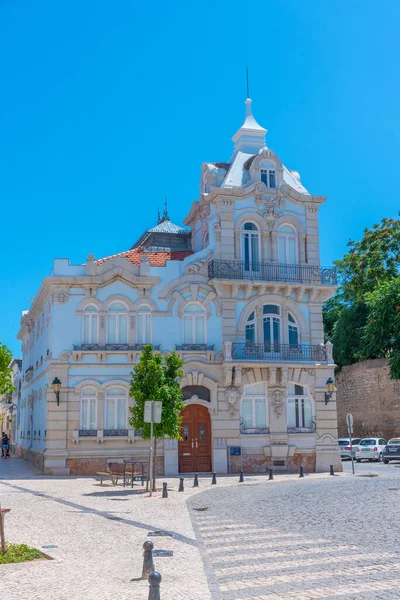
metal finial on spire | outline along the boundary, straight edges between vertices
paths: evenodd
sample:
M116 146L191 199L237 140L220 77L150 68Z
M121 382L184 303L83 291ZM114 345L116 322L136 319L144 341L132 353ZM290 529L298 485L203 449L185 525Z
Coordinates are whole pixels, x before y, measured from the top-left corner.
M249 71L247 66L246 68L246 90L247 94L246 98L250 98L249 89Z
M167 203L167 199L165 196L165 201L164 210L163 219L165 220L169 220L168 209Z
M160 208L158 206L158 224L160 224L161 220Z

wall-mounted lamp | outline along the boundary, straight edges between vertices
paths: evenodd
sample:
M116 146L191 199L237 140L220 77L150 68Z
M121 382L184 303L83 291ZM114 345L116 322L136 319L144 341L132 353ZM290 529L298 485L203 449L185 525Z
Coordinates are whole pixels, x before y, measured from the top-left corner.
M61 381L56 377L55 377L52 383L52 389L56 396L57 404L59 407L60 393L61 385Z
M335 391L335 384L332 378L331 377L327 380L326 385L325 400L325 404L326 406L332 397L332 395Z

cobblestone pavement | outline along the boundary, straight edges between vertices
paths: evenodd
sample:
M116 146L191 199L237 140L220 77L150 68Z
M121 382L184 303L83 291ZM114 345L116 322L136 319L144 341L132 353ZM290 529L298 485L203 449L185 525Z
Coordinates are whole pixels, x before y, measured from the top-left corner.
M136 484L134 490L100 484L95 478L45 478L22 460L0 461L0 504L13 510L6 517L6 535L10 541L29 544L46 552L53 560L0 566L0 597L6 596L8 600L132 600L147 600L148 591L147 582L130 582L141 574L143 541L152 539L156 549L173 550L173 557L155 558L155 567L162 575L161 599L226 600L257 598L284 599L346 598L367 599L400 598L400 580L396 510L400 491L400 470L393 465L357 465L360 474L380 473L378 478L352 477L349 472L333 478L327 474L306 476L303 480L294 475L281 475L269 483L264 475L249 477L240 485L237 477L218 477L218 484L212 487L210 475L200 479L200 488L193 488L190 476L185 480L185 493L177 493L179 479L168 479L169 499L162 499L159 492L149 499ZM172 537L148 537L148 533L161 529L173 533Z
M189 506L208 508L206 512L192 512L195 526L203 548L203 558L214 599L228 600L266 599L271 600L357 599L400 599L400 545L398 531L398 510L400 503L400 469L394 465L363 463L356 466L356 475L352 477L350 464L345 465L345 473L337 476L311 476L300 479L276 477L273 481L249 487L245 483L234 488L216 488L189 499Z

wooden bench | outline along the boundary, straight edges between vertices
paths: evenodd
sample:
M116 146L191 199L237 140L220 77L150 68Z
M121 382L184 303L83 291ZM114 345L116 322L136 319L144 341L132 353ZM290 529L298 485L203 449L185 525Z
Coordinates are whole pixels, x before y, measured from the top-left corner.
M97 474L100 478L101 485L103 485L103 478L107 477L111 479L112 485L117 486L120 478L124 479L124 483L131 484L133 487L133 481L141 481L142 485L144 485L144 470L142 471L136 470L136 464L132 474L132 466L130 470L129 467L125 470L125 464L123 463L111 462L109 466L109 471L105 472L97 472Z

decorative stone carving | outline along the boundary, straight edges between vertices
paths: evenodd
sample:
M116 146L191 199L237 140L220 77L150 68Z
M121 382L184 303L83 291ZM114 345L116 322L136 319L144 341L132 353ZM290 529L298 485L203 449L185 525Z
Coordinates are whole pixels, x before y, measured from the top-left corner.
M59 360L63 362L69 362L69 360L72 354L70 351L64 351L60 356Z
M103 329L105 328L105 317L104 315L100 315L100 328Z
M282 415L283 411L283 394L280 390L276 390L272 395L272 399L271 404L272 405L275 416L278 418Z
M227 442L225 438L214 438L214 448L217 449L226 449L227 447Z
M58 292L55 297L55 301L60 305L63 305L67 303L69 298L67 293L63 292Z
M205 204L207 205L203 205L200 210L200 216L202 220L205 220L210 214L210 208L209 204Z
M187 266L185 270L185 274L203 273L206 274L208 264L212 255L212 252L209 252L205 258L192 263Z
M178 440L174 439L173 439L168 438L164 439L164 449L167 450L174 450L178 448Z
M135 318L136 317L132 316L130 318L130 329L134 329L135 327Z
M257 306L256 309L256 313L257 317L262 317L263 313L263 306Z

